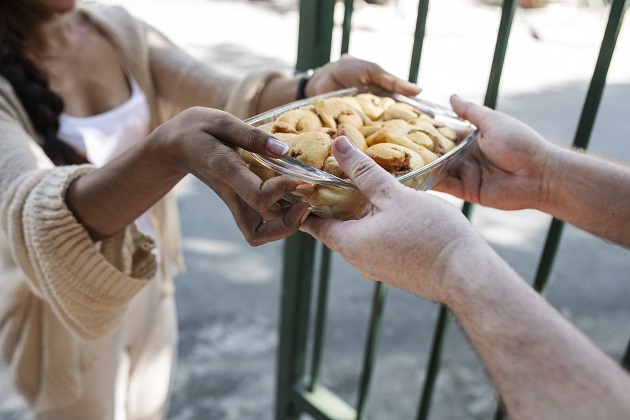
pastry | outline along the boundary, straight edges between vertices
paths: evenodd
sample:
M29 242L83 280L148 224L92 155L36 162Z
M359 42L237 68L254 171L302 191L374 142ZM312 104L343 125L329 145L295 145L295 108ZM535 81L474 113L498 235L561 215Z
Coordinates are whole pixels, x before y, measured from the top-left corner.
M316 131L322 128L322 123L318 115L313 110L306 108L291 110L281 115L276 121L287 123L297 131L299 132Z
M395 176L398 177L415 170L424 167L424 162L422 157L411 149L396 144L386 143L381 143L371 146L366 150L366 154L376 162L380 166Z
M324 126L336 129L338 124L347 124L359 128L361 127L371 120L364 114L362 110L356 108L347 101L340 98L327 98L325 99L316 99L313 103L318 114Z

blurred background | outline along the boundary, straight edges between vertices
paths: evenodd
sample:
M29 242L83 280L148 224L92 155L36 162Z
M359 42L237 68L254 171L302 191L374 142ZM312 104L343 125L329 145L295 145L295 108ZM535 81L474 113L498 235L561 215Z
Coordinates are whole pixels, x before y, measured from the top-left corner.
M188 176L177 186L188 271L176 280L180 330L179 358L169 419L273 419L283 250L281 241L251 249L243 239L224 204L196 179ZM515 17L504 67L497 108L525 121L553 142L568 145L572 143L609 14L606 0L563 1L521 0ZM297 58L298 0L102 0L98 3L122 5L137 17L153 25L194 56L219 70L240 76L261 68L275 68L292 75ZM627 346L630 329L629 251L569 226L565 228L547 296L548 300L612 357L619 359ZM452 93L483 103L498 29L502 2L498 0L443 0L430 2L419 79L423 98L446 106ZM408 419L415 418L438 306L397 290L389 290L367 416L371 419ZM323 383L351 404L355 404L373 287L339 257L334 254L322 378ZM349 53L376 62L401 78L408 76L417 8L417 0L356 1ZM432 419L491 419L496 406L496 395L478 359L456 326L450 328L432 409ZM528 282L534 276L551 217L532 210L505 212L475 206L471 222L490 243ZM630 35L627 19L622 28L589 148L593 153L630 163ZM0 419L29 419L20 397L13 392L6 369L0 367ZM343 4L338 2L332 59L338 58Z

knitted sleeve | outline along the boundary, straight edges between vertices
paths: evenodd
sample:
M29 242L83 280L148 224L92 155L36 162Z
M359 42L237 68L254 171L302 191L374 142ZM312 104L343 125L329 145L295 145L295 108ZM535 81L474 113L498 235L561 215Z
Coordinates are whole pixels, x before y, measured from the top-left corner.
M125 312L129 301L154 275L156 267L152 240L138 232L133 224L118 234L103 241L94 243L84 228L75 218L65 203L66 190L73 180L94 169L91 165L59 167L52 166L19 119L19 115L7 105L6 97L0 96L0 227L9 244L10 256L3 256L2 261L12 260L18 269L22 270L32 292L50 305L56 315L70 330L84 338L95 338L103 335L115 327ZM0 263L0 271L16 267L4 267Z

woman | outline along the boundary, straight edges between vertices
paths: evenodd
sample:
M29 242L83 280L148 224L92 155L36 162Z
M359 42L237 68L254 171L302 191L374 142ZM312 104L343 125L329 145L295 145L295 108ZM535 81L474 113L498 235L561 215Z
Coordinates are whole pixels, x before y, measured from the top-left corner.
M305 203L284 209L276 202L296 184L280 177L264 182L251 173L234 148L239 147L274 157L286 154L285 145L239 120L295 99L298 87L308 96L351 85L376 84L411 96L419 93L418 87L386 73L378 65L347 57L318 69L310 79L288 78L276 72L259 72L241 80L226 77L190 58L155 30L119 8L77 4L71 0L13 0L0 3L0 348L3 361L10 367L16 388L24 397L38 419L162 418L166 413L177 338L172 279L182 268L175 201L168 191L189 172L203 181L225 201L245 237L252 246L285 237L297 230L309 211Z

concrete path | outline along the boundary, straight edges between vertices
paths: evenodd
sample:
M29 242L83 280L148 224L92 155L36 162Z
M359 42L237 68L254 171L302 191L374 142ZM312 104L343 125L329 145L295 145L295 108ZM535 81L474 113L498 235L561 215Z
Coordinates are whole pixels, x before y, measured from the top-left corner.
M176 187L179 196L188 271L177 280L180 327L180 353L169 419L265 420L273 417L282 242L251 249L243 240L224 204L194 178L187 178ZM571 144L606 22L605 10L576 8L569 2L555 2L543 9L517 12L504 69L498 108L526 121L555 142ZM227 72L242 75L253 69L272 67L291 73L297 49L297 9L295 0L223 1L199 0L102 0L102 4L122 4L137 16L154 25L195 56ZM551 302L610 355L618 359L628 342L630 311L629 252L569 226L565 230L548 295ZM500 15L496 2L442 0L431 2L420 76L424 98L446 106L452 92L478 102L483 101ZM389 292L368 415L371 419L412 419L417 409L437 306L396 290ZM335 255L322 381L354 405L373 286ZM495 406L495 394L477 357L456 327L451 327L433 406L432 419L490 419ZM416 2L411 0L400 0L388 6L357 4L350 53L376 62L403 78L408 75ZM630 163L630 33L626 19L617 47L591 143L594 152ZM484 236L528 281L533 277L550 218L535 211L504 212L477 207L472 222ZM7 370L0 370L0 419L29 419L20 398L11 391ZM340 32L336 27L333 58L338 56Z

